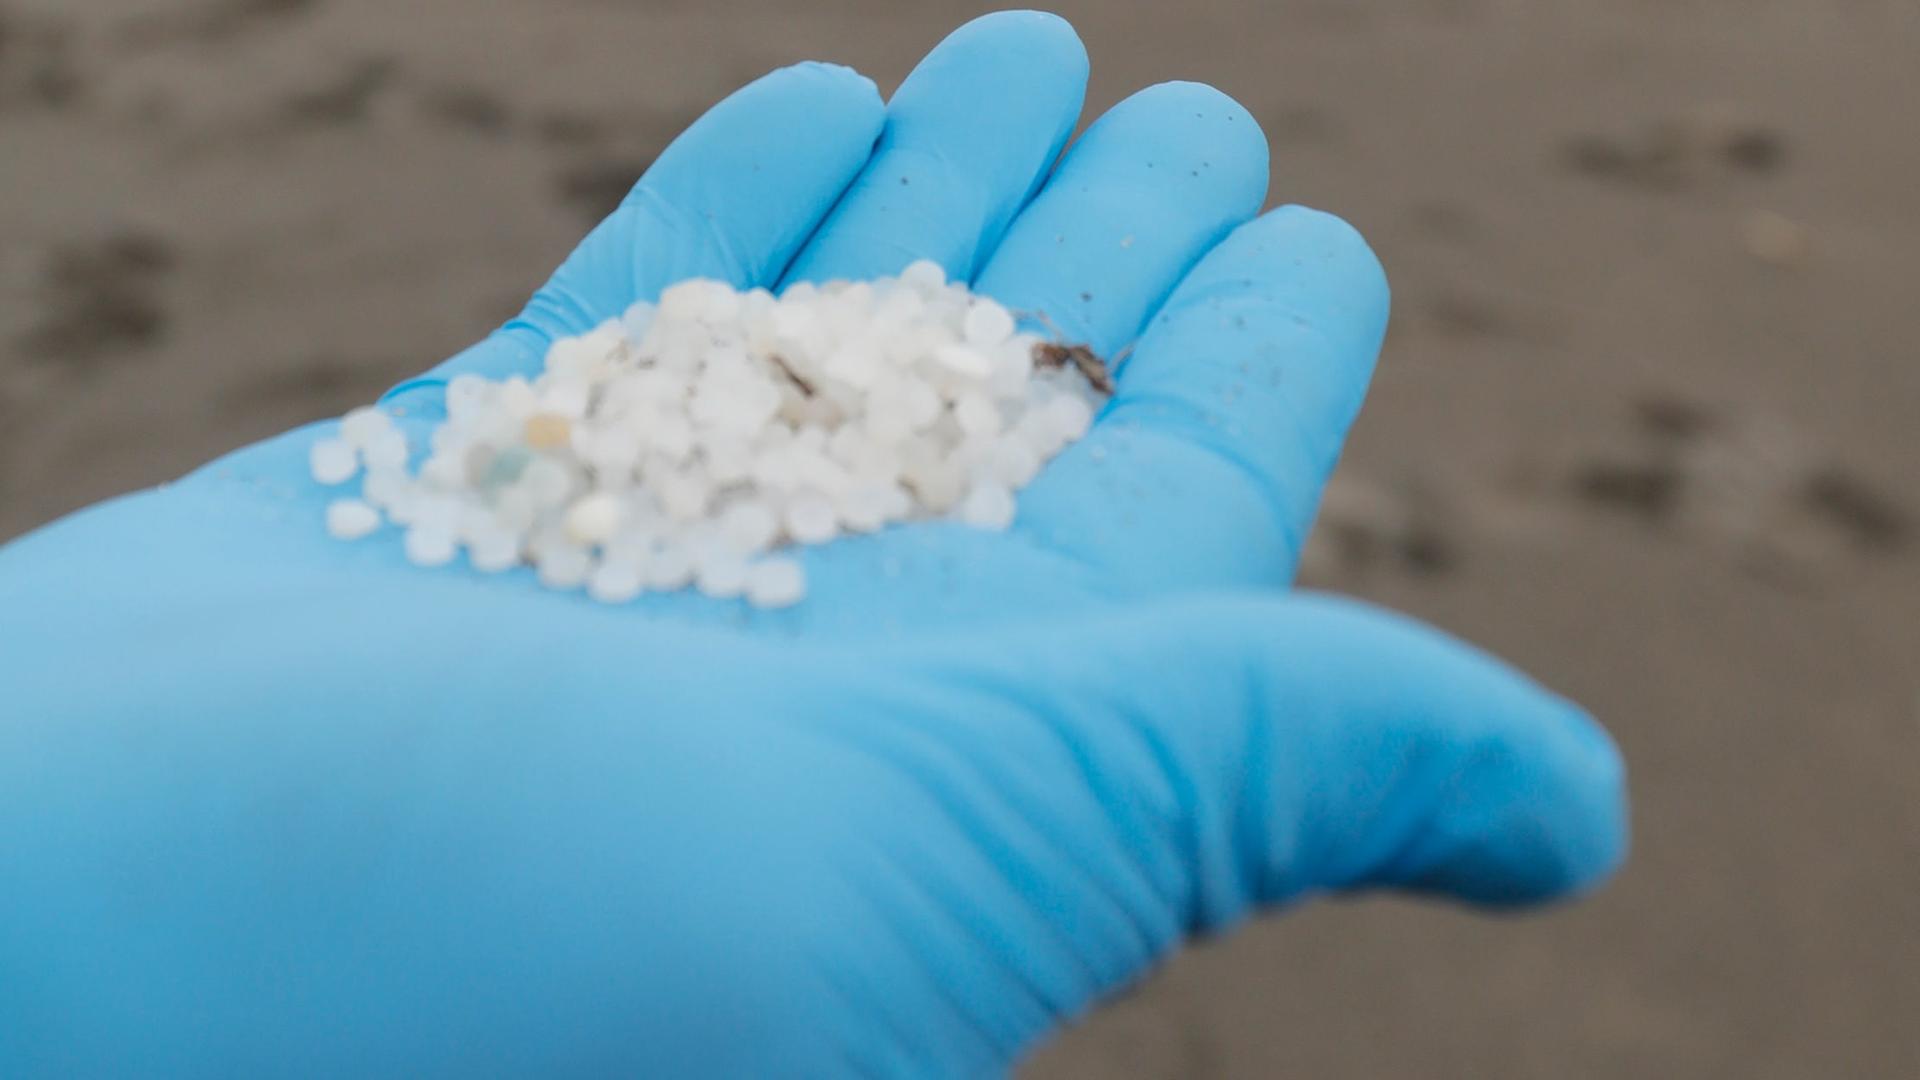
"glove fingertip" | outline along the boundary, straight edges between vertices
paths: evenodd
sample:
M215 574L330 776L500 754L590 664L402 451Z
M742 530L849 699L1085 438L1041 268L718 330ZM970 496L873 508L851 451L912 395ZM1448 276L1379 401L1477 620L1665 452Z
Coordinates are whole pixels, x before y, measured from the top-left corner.
M1473 789L1470 802L1442 815L1422 845L1424 868L1406 876L1401 885L1414 891L1442 893L1488 909L1522 908L1578 897L1596 890L1619 870L1629 850L1629 818L1624 760L1615 744L1582 709L1556 700L1548 712L1529 721L1536 737L1524 740L1510 737L1501 750L1479 755L1458 780L1455 790Z
M803 61L774 73L773 78L804 79L819 82L826 93L843 98L842 103L855 109L870 108L877 119L884 111L884 103L877 82L850 66L824 61Z

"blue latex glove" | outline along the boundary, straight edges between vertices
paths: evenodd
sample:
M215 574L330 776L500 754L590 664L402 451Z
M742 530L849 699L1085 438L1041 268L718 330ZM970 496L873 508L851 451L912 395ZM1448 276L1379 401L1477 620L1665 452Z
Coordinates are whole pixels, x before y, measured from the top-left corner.
M351 546L328 540L304 457L321 424L243 450L180 481L76 514L0 551L0 1075L963 1075L994 1071L1197 934L1326 890L1411 889L1508 906L1589 887L1623 852L1621 765L1606 737L1579 711L1486 657L1397 617L1285 587L1384 331L1388 293L1374 257L1341 221L1294 207L1263 215L1267 150L1253 118L1214 89L1182 83L1144 90L1099 121L1046 180L1081 108L1087 60L1064 22L1023 12L971 23L933 53L885 108L870 83L846 69L803 64L733 95L683 135L509 327L388 398L420 436L437 417L449 373L533 371L544 347L690 275L748 284L891 272L922 255L1109 353L1140 337L1100 424L1026 492L1011 535L920 524L807 552L811 596L776 614L687 594L611 609L510 578L408 567L391 532Z

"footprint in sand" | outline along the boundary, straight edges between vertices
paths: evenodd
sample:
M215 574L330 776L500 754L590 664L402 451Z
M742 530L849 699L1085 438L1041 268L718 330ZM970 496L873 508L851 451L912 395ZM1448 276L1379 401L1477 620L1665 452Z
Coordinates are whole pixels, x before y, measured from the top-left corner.
M1863 477L1826 458L1786 425L1751 417L1735 420L1688 401L1663 396L1643 399L1636 408L1634 449L1626 454L1591 458L1575 466L1566 477L1565 492L1571 499L1606 512L1633 516L1657 529L1724 545L1745 556L1746 565L1757 570L1808 568L1859 555L1889 555L1907 551L1914 536L1911 516Z
M160 298L160 287L177 260L171 243L156 234L134 230L115 233L99 240L69 242L55 247L45 258L39 285L41 317L16 344L16 352L24 362L89 373L107 362L145 350L163 339L169 320Z

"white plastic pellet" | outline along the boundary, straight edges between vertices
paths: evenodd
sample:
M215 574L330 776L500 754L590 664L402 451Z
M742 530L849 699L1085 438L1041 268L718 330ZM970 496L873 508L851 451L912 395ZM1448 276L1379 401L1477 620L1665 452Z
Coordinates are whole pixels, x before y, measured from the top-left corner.
M596 568L588 578L587 586L589 595L599 602L610 604L621 604L632 600L642 592L644 584L641 568L633 563L624 561L609 561Z
M837 515L852 531L865 533L876 531L886 523L888 505L887 490L869 485L850 488L839 496L836 502Z
M483 377L471 374L461 374L450 380L446 389L446 408L450 423L466 423L478 419L494 393L493 385Z
M1007 439L996 442L986 462L991 478L1010 489L1021 489L1036 476L1041 466L1041 460L1028 444L1017 439Z
M348 482L358 471L360 466L359 455L355 448L342 438L326 438L313 443L309 453L310 469L314 480L323 485L334 486Z
M939 264L921 260L889 280L793 284L780 296L708 280L684 281L584 334L552 343L539 374L496 380L464 373L447 384L445 421L426 436L420 463L391 414L375 406L355 409L310 449L311 472L322 485L342 485L366 467L360 499L338 499L327 508L327 531L342 540L368 536L385 520L403 528L406 558L422 566L444 566L464 549L472 570L493 574L531 563L546 588L579 589L610 605L694 585L706 595L780 608L800 601L807 587L803 568L786 551L900 523L944 517L990 531L1010 527L1018 493L1064 447L1088 432L1099 394L1075 364L1060 364L1005 306L949 281Z
M367 444L362 452L369 469L380 470L399 470L406 466L409 455L409 448L405 436L398 428L390 426L369 437Z
M539 581L549 588L560 590L576 589L586 582L593 569L592 554L587 548L562 541L545 545L537 558L537 576Z
M342 418L339 437L356 449L364 451L385 432L395 429L392 420L383 410L369 406L353 409Z
M565 517L565 529L570 539L583 546L602 545L612 538L622 523L623 509L618 498L606 492L596 492L572 504Z
M755 554L771 546L777 538L780 528L780 522L770 508L758 501L736 503L725 512L720 520L721 536L733 550L745 554Z
M975 300L968 310L962 325L962 334L968 344L982 350L989 350L1003 343L1014 333L1015 323L1011 314L1001 305L991 299L981 298Z
M521 544L517 534L501 526L476 534L470 541L468 547L468 561L474 569L484 573L500 573L520 564Z
M883 370L884 358L879 348L869 340L861 339L847 343L832 353L825 361L823 373L854 388L861 389L870 387Z
M965 496L958 509L960 520L971 527L988 530L1004 530L1010 526L1015 516L1015 501L1010 491L999 484L983 484L975 487Z
M691 554L684 546L677 544L667 544L657 551L647 563L645 576L647 588L663 591L674 591L685 587L693 580L694 566Z
M791 606L803 597L805 590L805 576L801 564L793 558L778 557L763 560L752 566L748 572L746 591L748 601L756 607L773 609Z
M833 538L838 528L837 513L833 502L818 492L802 491L787 504L785 520L786 532L796 543L815 544L823 543Z
M622 329L630 343L637 345L645 340L655 318L655 305L642 301L631 306L622 316Z
M326 527L330 535L337 539L352 540L363 538L376 530L382 521L379 510L366 502L355 499L340 499L333 502L326 508Z
M379 508L386 508L403 498L412 481L401 471L374 469L368 472L362 485L362 493L364 500Z
M985 381L993 372L993 360L985 353L971 346L962 344L942 345L934 354L934 359L948 370L965 378Z
M1089 405L1077 396L1062 394L1049 401L1045 407L1057 436L1064 442L1074 441L1085 435L1092 423L1093 411Z
M718 599L739 597L747 587L750 565L745 557L721 545L714 545L698 555L695 571L696 586L705 595Z
M955 420L963 434L970 437L989 437L998 433L1002 425L1002 417L999 409L987 395L977 392L971 392L961 396L954 402L953 409Z
M429 486L443 490L454 490L466 481L468 471L466 462L460 458L445 454L435 454L423 463L419 477Z
M407 530L404 543L405 555L409 562L422 567L437 567L450 563L457 553L457 544L454 536L450 531L429 527L414 527Z
M943 287L946 283L946 276L943 268L937 263L930 260L920 260L911 264L903 270L899 278L900 284L926 295Z

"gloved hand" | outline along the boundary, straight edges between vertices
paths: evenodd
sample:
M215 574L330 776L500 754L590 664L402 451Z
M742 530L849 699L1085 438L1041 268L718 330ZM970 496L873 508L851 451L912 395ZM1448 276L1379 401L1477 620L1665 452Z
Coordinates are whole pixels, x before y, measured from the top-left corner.
M690 275L761 284L893 272L920 256L1109 353L1140 337L1100 423L1025 492L1010 535L920 524L807 552L810 597L781 613L678 594L611 609L530 581L408 566L391 532L349 546L323 536L324 492L304 475L316 425L243 450L170 485L89 509L0 551L0 1075L962 1075L992 1072L1199 933L1326 891L1405 888L1502 906L1540 901L1594 884L1623 853L1621 766L1608 740L1582 713L1484 656L1397 617L1285 587L1384 331L1388 295L1378 264L1350 227L1298 207L1263 215L1267 151L1254 119L1220 92L1188 83L1152 87L1105 115L1049 175L1081 107L1087 60L1064 22L1023 12L973 22L935 51L884 109L871 83L844 69L808 64L771 74L725 101L681 137L509 327L387 398L420 437L439 415L445 377L535 370L544 347Z

